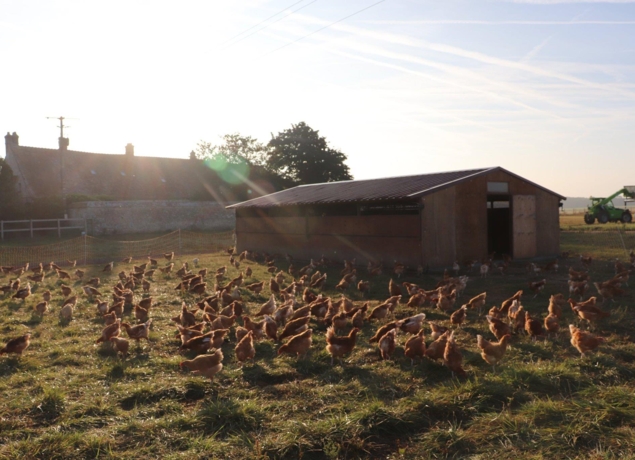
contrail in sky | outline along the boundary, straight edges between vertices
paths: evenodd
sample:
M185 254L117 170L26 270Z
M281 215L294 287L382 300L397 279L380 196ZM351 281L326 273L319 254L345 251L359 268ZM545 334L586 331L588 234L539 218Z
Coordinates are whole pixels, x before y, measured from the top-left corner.
M635 3L635 0L498 0L505 3L512 3L533 4L546 5L559 4L568 3L566 4L589 3L594 3L617 4L622 4Z
M367 20L359 22L370 24L397 25L635 25L635 21L612 21L592 20L570 21L544 21L510 20L497 21L479 20Z

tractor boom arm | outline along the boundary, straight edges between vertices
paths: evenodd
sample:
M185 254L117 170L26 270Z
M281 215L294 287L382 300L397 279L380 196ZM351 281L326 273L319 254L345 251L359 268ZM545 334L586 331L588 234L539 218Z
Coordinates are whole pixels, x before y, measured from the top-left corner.
M630 192L627 188L623 188L609 196L605 198L597 198L591 197L591 200L594 201L593 206L599 206L604 205L612 201L616 197L622 194L628 198L635 198L635 193Z

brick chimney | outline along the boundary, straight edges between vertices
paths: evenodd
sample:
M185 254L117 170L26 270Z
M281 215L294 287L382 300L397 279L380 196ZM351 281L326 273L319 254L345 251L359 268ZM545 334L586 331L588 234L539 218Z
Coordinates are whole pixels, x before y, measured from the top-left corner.
M68 150L69 142L69 138L63 137L59 137L58 140L59 146L59 150L63 151L67 151Z
M128 156L134 156L134 148L133 144L129 143L128 143L125 148L125 155Z
M11 135L8 131L5 137L5 144L7 145L11 144L15 145L19 145L19 137L15 131Z

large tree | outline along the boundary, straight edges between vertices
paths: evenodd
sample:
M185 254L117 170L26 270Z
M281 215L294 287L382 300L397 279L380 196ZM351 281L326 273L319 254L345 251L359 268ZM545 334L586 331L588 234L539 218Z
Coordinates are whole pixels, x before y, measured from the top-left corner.
M313 129L304 122L300 122L272 137L268 144L269 149L267 163L267 167L282 177L290 180L297 184L309 184L334 181L348 180L353 178L348 167L345 162L347 158L345 154L330 147L327 142L325 137L319 135L319 131Z

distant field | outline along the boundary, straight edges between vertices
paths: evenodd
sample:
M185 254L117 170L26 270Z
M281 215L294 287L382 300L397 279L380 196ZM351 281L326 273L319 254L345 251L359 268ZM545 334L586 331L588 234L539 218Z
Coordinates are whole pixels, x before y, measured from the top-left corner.
M628 224L616 223L612 223L602 224L596 223L589 225L584 222L584 213L580 214L560 214L560 229L566 231L615 231L619 229L622 229L635 231L635 223Z
M560 213L560 226L561 230L568 231L615 231L619 229L635 231L635 223L626 224L618 223L612 223L602 224L596 223L589 225L584 222L584 212L574 214Z
M378 327L389 320L365 324L354 351L343 363L332 367L325 346L325 324L312 318L314 341L307 358L277 357L278 344L268 339L256 343L256 360L243 365L236 362L234 329L223 346L224 367L213 382L180 369L178 362L193 355L177 353L180 343L170 318L178 314L182 300L192 305L196 297L173 290L179 279L156 272L150 293L157 304L151 311L153 326L149 343L131 344L131 357L122 361L109 346L94 344L104 325L93 304L81 293L81 281L70 283L80 298L73 321L66 325L57 317L63 301L56 276L34 287L33 294L25 303L6 297L0 301L0 341L31 330L33 334L32 345L21 358L0 355L0 458L82 459L91 458L220 458L224 459L421 458L628 458L635 450L635 320L632 315L633 289L614 303L600 305L613 315L593 328L595 333L607 338L606 344L583 360L570 344L566 329L555 339L533 342L523 334L516 336L496 374L482 359L476 345L476 333L492 339L484 318L471 310L463 327L454 329L468 375L467 379L455 379L444 366L425 359L412 366L402 353L406 335L399 333L397 349L392 361L382 362L376 345L368 342ZM513 265L508 276L494 275L482 280L473 272L465 294L456 302L455 309L478 293L486 291L488 308L524 288L523 305L534 317L544 317L550 293L567 293L566 272L543 274L548 281L544 292L534 299L527 288L529 279L523 264ZM563 236L563 248L583 248L594 256L610 250L593 240L578 240ZM373 279L369 297L372 308L388 296L388 274ZM118 276L103 274L101 265L85 267L86 277L101 276L103 297L109 297ZM45 289L53 291L52 311L41 319L31 311ZM595 281L609 278L613 273L612 261L595 261L590 274ZM260 297L241 289L248 314L253 314L269 295L267 287ZM200 266L214 270L229 263L226 254L200 255ZM340 294L333 289L340 277L340 266L327 267L328 279L324 294L338 298ZM431 290L441 276L408 274L404 279ZM428 318L450 327L449 315L429 305L420 309ZM254 274L248 282L270 279L262 263L244 262L240 268L252 267ZM400 304L394 317L405 318L419 312ZM577 257L560 261L561 267L581 268ZM561 325L564 330L574 319L567 305ZM346 292L358 305L365 301L354 289ZM123 319L135 322L129 305ZM359 267L359 278L367 279L366 269ZM239 272L229 267L227 281ZM287 261L277 261L278 268L287 269ZM114 272L132 267L118 263ZM193 255L175 261L192 263ZM135 301L147 296L137 290Z

